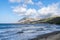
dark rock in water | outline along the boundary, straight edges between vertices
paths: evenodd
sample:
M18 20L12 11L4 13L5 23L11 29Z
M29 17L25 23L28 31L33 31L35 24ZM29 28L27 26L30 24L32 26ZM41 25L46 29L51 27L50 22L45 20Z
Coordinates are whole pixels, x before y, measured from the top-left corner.
M40 35L35 38L31 39L32 40L60 40L60 31L56 31L54 32L42 35Z

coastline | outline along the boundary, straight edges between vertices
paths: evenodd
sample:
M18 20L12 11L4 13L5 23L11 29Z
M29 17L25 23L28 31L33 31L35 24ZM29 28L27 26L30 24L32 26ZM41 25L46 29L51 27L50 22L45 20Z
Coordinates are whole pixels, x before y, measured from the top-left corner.
M40 35L39 34L36 38L30 39L33 40L60 40L60 31L56 31L51 33Z

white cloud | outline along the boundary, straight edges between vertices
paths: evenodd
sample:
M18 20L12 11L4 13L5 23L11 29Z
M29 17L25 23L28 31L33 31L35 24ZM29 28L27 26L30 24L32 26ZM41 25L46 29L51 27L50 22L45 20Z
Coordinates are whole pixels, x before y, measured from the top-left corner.
M21 15L21 14L24 15L29 16L33 15L37 13L36 9L30 9L32 8L28 9L24 7L21 7L17 6L19 7L14 7L13 10L13 12Z
M35 3L31 0L9 0L9 2L13 3L17 2L18 3L23 2L25 4L33 4Z
M34 3L34 4L40 8L44 7L43 3L39 1L40 2Z
M32 8L28 9L26 12L26 15L29 15L37 13L35 9L30 9Z
M44 7L38 10L38 12L42 15L46 15L46 16L50 14L52 14L52 16L57 15L59 15L60 13L60 11L59 8L60 10L59 6L60 4L58 3L54 3L56 4L49 5L46 7Z
M9 0L9 2L15 3L13 2L18 2L18 3L22 1L20 0Z
M24 0L24 3L27 4L33 4L35 3L31 0Z
M43 3L39 1L39 2L36 3L31 0L9 0L9 2L14 3L20 3L18 4L23 3L21 4L27 6L27 4L31 5L35 5L41 7L43 6Z
M30 3L34 5L35 4L40 7L40 6L44 5L40 2L36 3L32 2L32 0L25 0L25 1L22 6L18 6L13 8L13 12L18 14L19 16L19 14L22 15L30 16L31 18L31 16L34 17L46 17L58 15L60 16L60 7L59 9L60 3L54 3L50 5L49 5L46 7L44 6L37 10L33 8L31 8L27 9L28 5L27 7L27 4L31 4Z
M23 15L26 11L26 8L24 7L18 7L20 6L13 8L13 12L19 14Z

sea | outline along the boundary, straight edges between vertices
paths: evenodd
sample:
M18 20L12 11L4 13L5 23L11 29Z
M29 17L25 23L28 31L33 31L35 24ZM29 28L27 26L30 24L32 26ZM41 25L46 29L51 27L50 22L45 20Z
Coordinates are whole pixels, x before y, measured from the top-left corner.
M49 33L56 31L60 31L60 25L53 24L49 24L45 23L46 24L0 24L0 40L29 40L35 38L39 35L41 35Z

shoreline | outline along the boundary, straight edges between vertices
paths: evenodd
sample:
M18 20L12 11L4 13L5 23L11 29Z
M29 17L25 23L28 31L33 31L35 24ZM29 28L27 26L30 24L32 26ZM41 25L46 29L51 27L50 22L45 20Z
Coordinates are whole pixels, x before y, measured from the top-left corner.
M33 40L60 40L60 31L54 31L54 32L46 34L40 35L39 34L36 38L30 39Z

